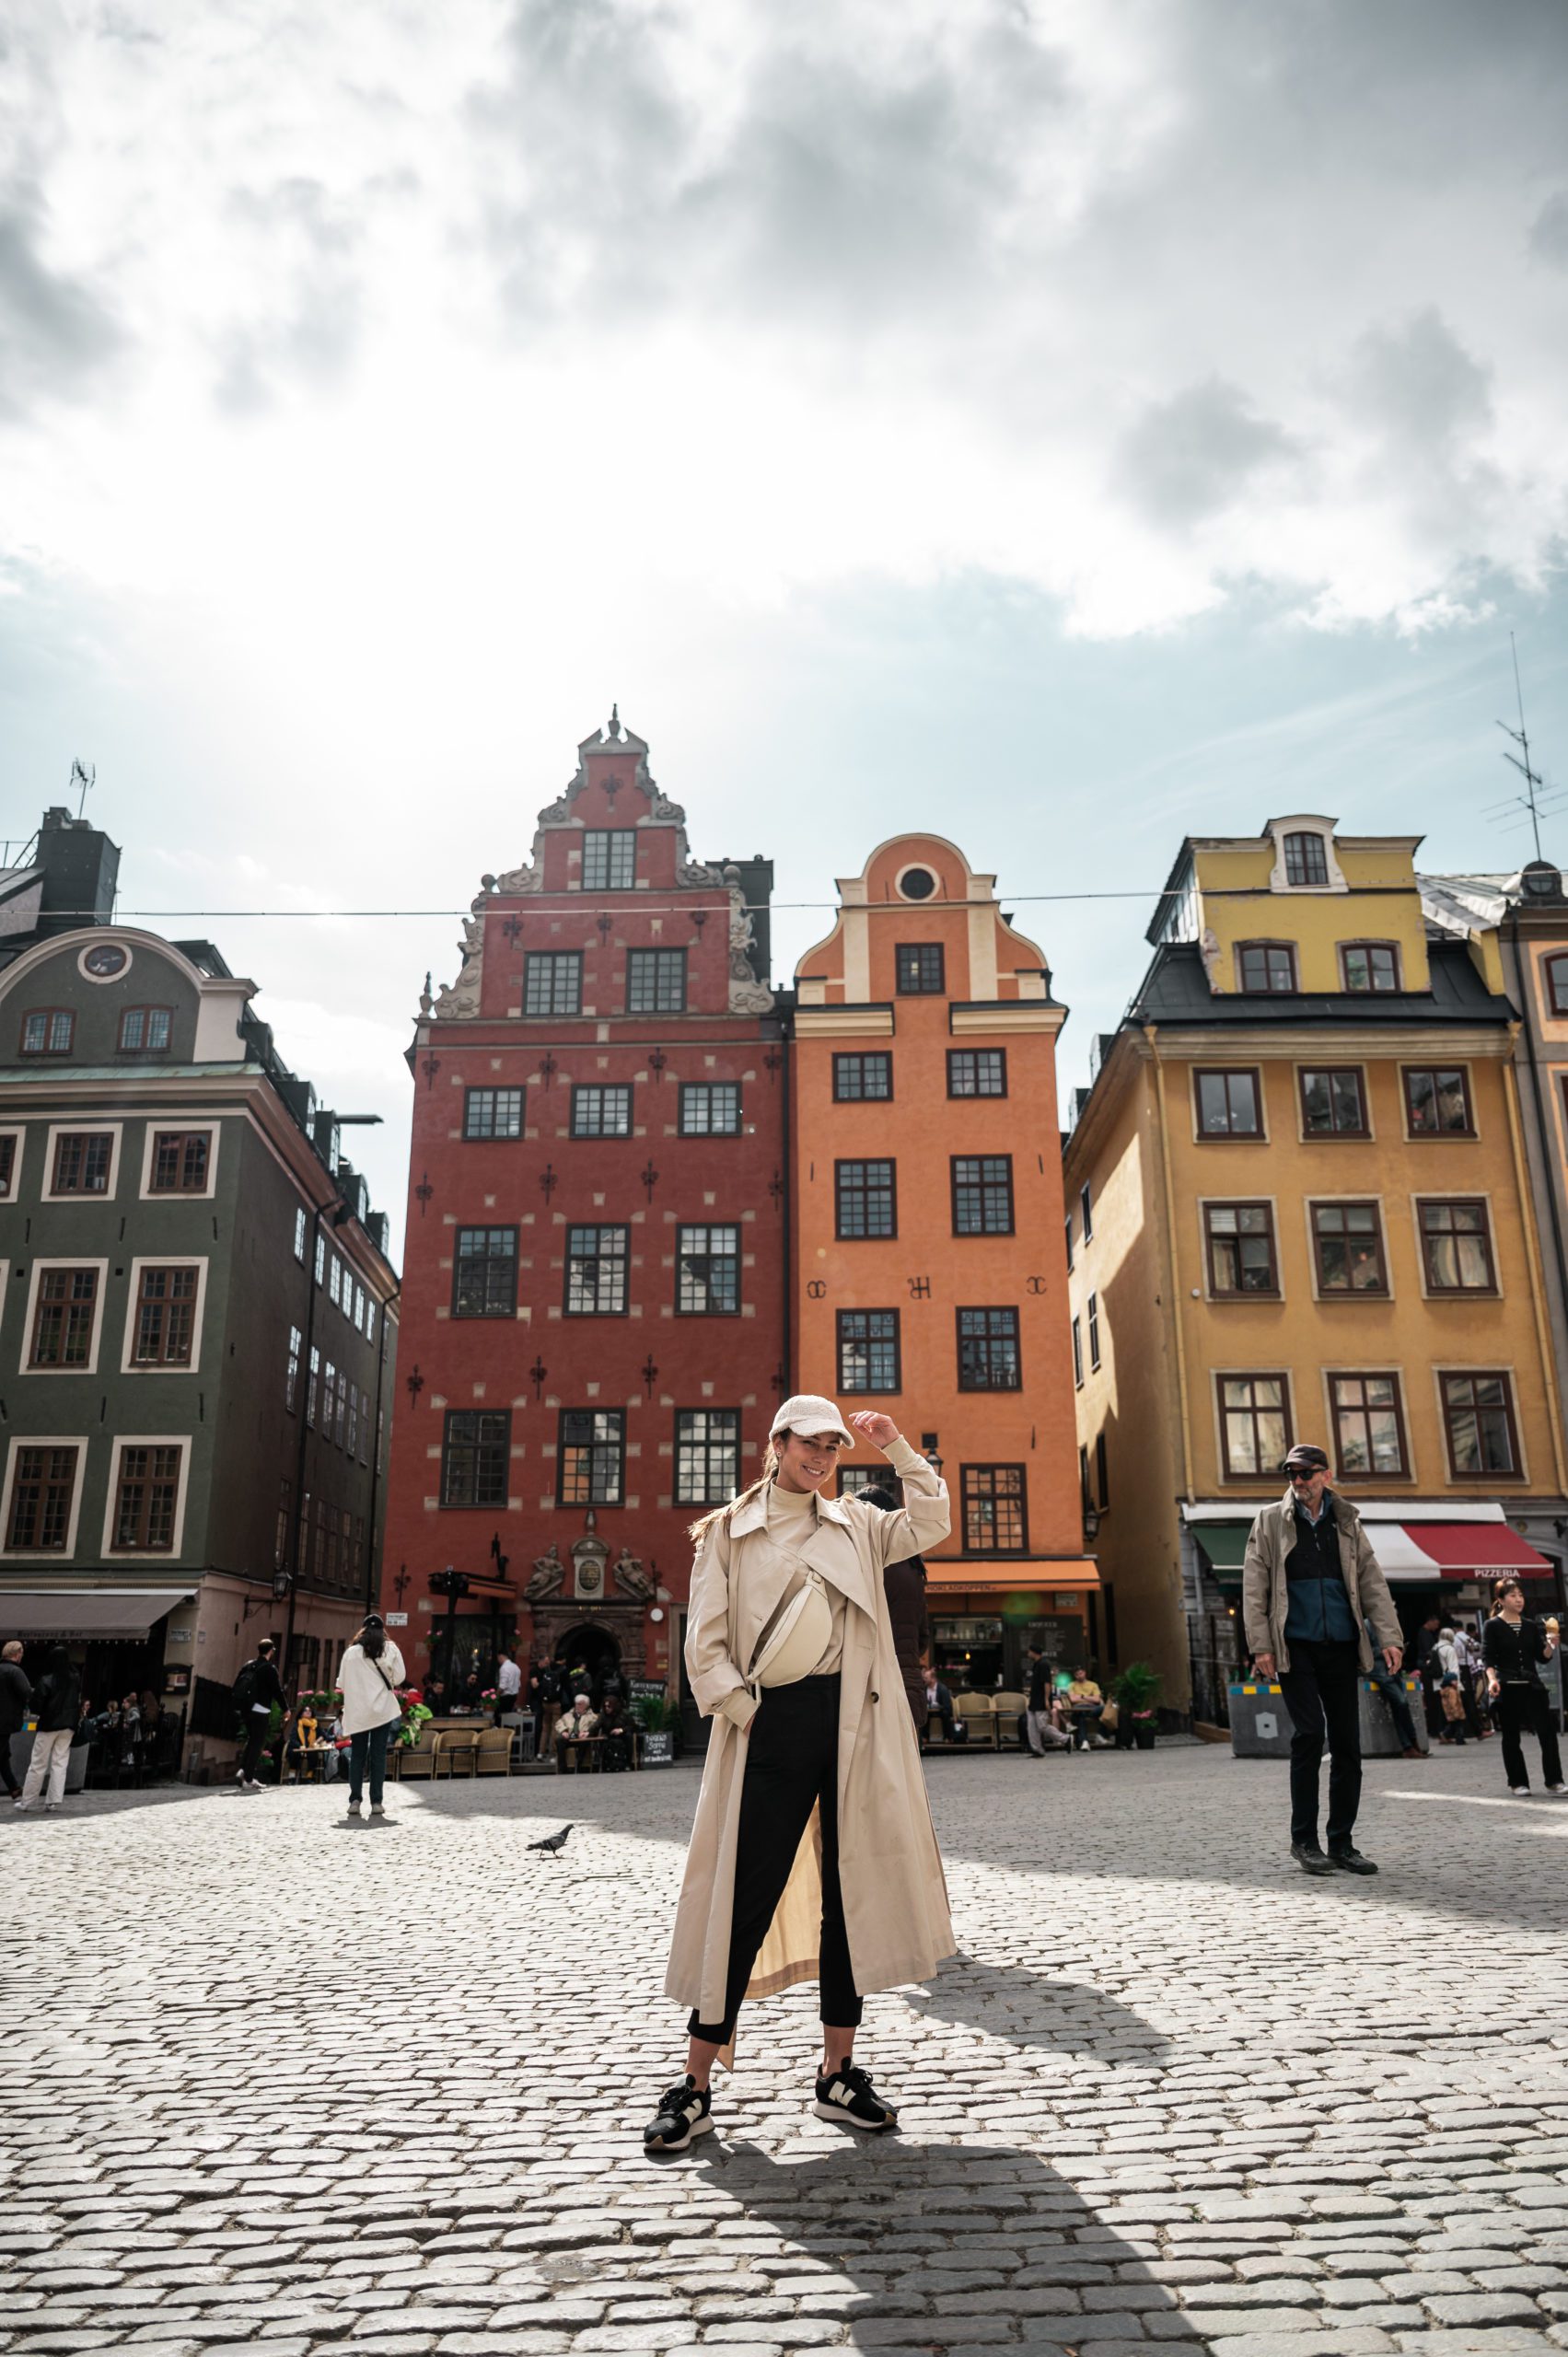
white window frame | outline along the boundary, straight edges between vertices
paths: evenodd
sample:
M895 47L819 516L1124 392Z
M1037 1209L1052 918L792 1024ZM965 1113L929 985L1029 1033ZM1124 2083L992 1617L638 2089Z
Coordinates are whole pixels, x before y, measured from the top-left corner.
M41 1201L47 1203L73 1205L110 1203L116 1200L119 1181L123 1123L89 1120L56 1122L48 1126ZM58 1140L64 1135L99 1135L108 1134L112 1140L108 1188L101 1193L56 1192L53 1182Z
M127 1265L128 1289L122 1342L122 1373L141 1377L158 1376L177 1377L199 1373L209 1262L207 1257L184 1254L149 1253L134 1257ZM160 1267L192 1267L199 1271L193 1315L192 1355L188 1364L166 1362L140 1363L134 1357L141 1271L147 1266Z
M106 1563L116 1562L165 1562L176 1561L182 1552L184 1522L193 1443L189 1433L144 1435L117 1434L111 1441L100 1559ZM172 1545L168 1550L113 1548L111 1544L120 1472L123 1450L134 1446L175 1446L180 1450L180 1467L177 1492Z
M166 1119L147 1121L144 1144L139 1200L162 1202L211 1201L215 1196L220 1138L220 1122L206 1115L189 1120ZM206 1185L202 1190L161 1190L155 1193L151 1184L156 1138L161 1134L184 1133L197 1130L207 1131L210 1138Z
M0 1559L7 1562L65 1562L73 1561L76 1551L82 1499L86 1485L88 1436L81 1434L58 1435L17 1433L11 1434L3 1487L0 1491ZM74 1485L66 1543L62 1550L12 1549L5 1544L9 1527L18 1451L22 1447L75 1447L77 1451L77 1476Z
M9 1192L0 1194L0 1204L15 1203L19 1194L27 1131L25 1125L17 1124L0 1125L0 1139L9 1136L17 1141L12 1175L12 1183Z
M109 1260L96 1256L59 1254L33 1260L29 1271L26 1314L18 1363L18 1373L30 1378L55 1379L64 1376L95 1376L98 1373L107 1299ZM53 1367L35 1366L29 1362L41 1276L50 1270L94 1267L99 1272L91 1346L88 1362L80 1365Z

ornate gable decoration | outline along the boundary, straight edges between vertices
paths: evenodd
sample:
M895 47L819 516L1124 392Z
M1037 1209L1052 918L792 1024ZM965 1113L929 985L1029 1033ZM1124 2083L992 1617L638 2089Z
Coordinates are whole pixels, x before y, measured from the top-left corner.
M574 807L588 784L587 756L623 751L634 761L633 782L648 798L649 809L637 827L669 826L675 828L677 881L684 887L713 886L729 891L730 904L728 1012L764 1013L773 1006L773 993L753 966L754 929L738 869L691 858L682 807L663 795L648 768L646 741L623 726L614 707L608 726L579 743L579 766L561 796L540 812L529 860L509 872L481 877L482 891L470 903L471 913L457 948L461 964L456 983L442 987L432 1001L427 987L421 1002L421 1015L446 1021L477 1018L481 1004L485 911L493 895L542 892L544 833L575 825Z

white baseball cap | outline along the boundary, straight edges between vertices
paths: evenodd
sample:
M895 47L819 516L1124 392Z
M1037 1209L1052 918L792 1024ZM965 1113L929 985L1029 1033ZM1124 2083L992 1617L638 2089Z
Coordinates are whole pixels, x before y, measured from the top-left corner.
M833 1402L819 1395L796 1395L784 1401L777 1412L770 1429L770 1438L785 1432L794 1432L804 1436L817 1436L830 1433L842 1437L846 1445L854 1446L854 1438Z

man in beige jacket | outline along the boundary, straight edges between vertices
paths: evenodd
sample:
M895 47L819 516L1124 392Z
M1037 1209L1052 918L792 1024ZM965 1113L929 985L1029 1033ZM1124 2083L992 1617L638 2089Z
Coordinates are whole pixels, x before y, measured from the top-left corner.
M1278 1681L1294 1726L1291 1754L1292 1854L1306 1873L1325 1875L1337 1870L1369 1875L1378 1869L1354 1847L1353 1836L1361 1789L1360 1678L1374 1668L1373 1639L1389 1673L1399 1669L1402 1657L1402 1632L1388 1585L1354 1507L1329 1488L1327 1455L1313 1444L1292 1447L1283 1466L1289 1485L1283 1500L1262 1509L1255 1518L1243 1565L1245 1638L1260 1677ZM1331 1755L1326 1852L1318 1844L1319 1771L1326 1739Z

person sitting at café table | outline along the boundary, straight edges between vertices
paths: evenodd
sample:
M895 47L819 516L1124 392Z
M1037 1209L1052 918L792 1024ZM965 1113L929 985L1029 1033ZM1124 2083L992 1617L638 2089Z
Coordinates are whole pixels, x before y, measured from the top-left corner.
M289 1748L289 1758L294 1766L296 1781L305 1781L306 1768L302 1754L314 1754L319 1745L319 1724L309 1701L306 1700L299 1704L296 1716Z
M558 1769L563 1773L574 1759L579 1767L582 1747L598 1739L600 1724L598 1715L593 1712L589 1695L580 1691L574 1699L572 1710L558 1724L555 1737L558 1753Z
M1103 1739L1096 1730L1104 1709L1104 1698L1099 1685L1089 1678L1085 1667L1079 1665L1074 1670L1064 1698L1078 1748L1105 1747Z
M934 1714L941 1720L945 1740L952 1744L958 1740L955 1731L956 1719L950 1689L938 1680L935 1668L928 1666L924 1672L924 1689L927 1718Z
M608 1770L624 1770L630 1766L632 1750L629 1722L624 1702L618 1697L607 1697L598 1714L599 1734L605 1740L604 1766Z

